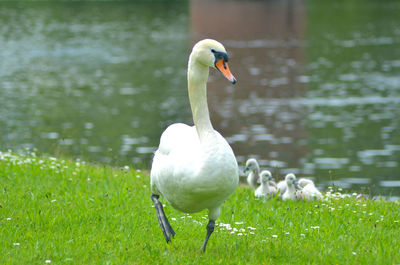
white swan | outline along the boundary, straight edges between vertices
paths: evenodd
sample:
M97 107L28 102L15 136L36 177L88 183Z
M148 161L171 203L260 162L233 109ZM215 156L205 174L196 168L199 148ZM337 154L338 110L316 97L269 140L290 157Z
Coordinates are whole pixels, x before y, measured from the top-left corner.
M294 174L290 173L291 174L286 175L285 180L287 185L287 189L285 193L283 194L282 199L285 200L289 199L296 200L318 200L322 199L322 195L315 186L312 180L302 178L298 180L297 180Z
M246 166L244 170L245 175L246 174L248 173L247 182L249 185L251 189L256 190L259 185L260 183L261 185L260 176L260 168L258 163L256 159L252 158L251 158L246 161ZM269 181L269 185L275 187L276 187L276 183L274 182L272 176Z
M279 196L282 197L282 195L286 192L287 188L287 185L286 180L281 180L283 181L279 181L277 185L277 189L279 192ZM311 180L303 178L300 178L298 181L298 185L301 189L305 187L308 184L314 184Z
M297 188L294 186L298 184L298 180L297 180L295 175L291 173L290 173L285 176L285 180L287 187L287 188L285 192L282 196L282 200L286 201L287 200L299 200L303 199L302 193L299 190L295 189Z
M158 199L161 194L174 208L187 213L198 212L204 209L208 209L209 222L207 226L207 234L202 247L202 251L205 251L208 240L214 229L216 219L220 214L221 205L236 188L239 182L238 165L232 149L227 142L218 132L213 129L210 119L207 102L206 87L210 67L216 68L230 81L234 84L236 80L231 73L228 67L228 57L225 49L222 44L214 40L207 39L199 42L194 46L189 58L188 69L188 88L190 104L193 116L194 127L179 123L170 125L161 136L160 143L154 157L150 175L151 179L152 199L155 205L157 216L166 241L169 242L175 234L163 211L162 205Z
M276 195L277 189L276 191L276 187L272 186L269 185L269 183L272 179L272 175L270 171L266 170L263 170L260 174L261 181L261 185L255 190L255 196L258 197L265 197L270 198Z
M256 159L252 158L251 158L246 161L246 166L244 170L245 175L246 174L250 171L249 175L248 173L247 181L251 189L255 190L257 188L258 184L259 176L260 172L260 168L258 163Z

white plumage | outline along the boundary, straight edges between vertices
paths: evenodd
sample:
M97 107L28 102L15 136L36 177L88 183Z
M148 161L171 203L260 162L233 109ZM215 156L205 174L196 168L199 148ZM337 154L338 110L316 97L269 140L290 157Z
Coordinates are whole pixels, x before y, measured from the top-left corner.
M292 173L286 175L285 180L287 187L287 191L283 194L282 199L285 200L291 199L292 200L313 200L317 199L318 200L322 198L322 195L315 186L312 180L303 178L297 180L295 175ZM297 184L297 189L296 187Z
M281 180L283 181L279 181L277 184L277 191L280 193L278 194L280 198L281 197L282 197L284 193L285 193L287 189L287 185L285 180Z
M206 209L210 209L211 218L217 219L219 214L219 208L224 200L234 191L238 184L238 171L235 158L231 149L224 139L218 132L214 132L214 135L209 135L202 144L198 139L196 129L183 124L174 124L167 128L161 138L160 147L156 152L153 162L151 174L151 185L154 193L162 195L174 208L187 213L197 212ZM166 149L170 145L174 147Z
M150 175L151 179L152 199L156 206L157 215L167 243L175 233L171 227L158 201L159 194L165 198L174 208L187 213L197 212L208 208L210 221L207 227L207 236L202 249L205 250L208 239L214 229L215 221L219 216L222 203L237 188L239 180L237 161L231 148L227 142L212 126L209 115L206 93L206 83L208 79L209 67L216 67L233 83L237 82L230 72L227 63L227 57L225 49L219 42L212 40L202 40L195 45L190 56L188 67L188 87L190 103L194 122L194 126L190 126L180 123L170 125L162 134L158 150L155 153Z
M322 199L322 195L320 191L315 187L314 182L308 179L304 179L304 178L299 180L299 186L302 187L301 191L303 195L303 198L307 200L318 200Z
M258 163L256 159L252 158L251 158L246 161L246 165L244 171L245 174L249 173L248 174L247 178L247 182L250 188L254 190L258 189L256 188L261 184L260 177L260 168ZM276 187L276 183L274 182L272 176L270 181L269 179L269 186Z
M310 184L314 185L313 181L309 179L304 178L300 178L298 181L298 184L300 188L304 188L306 185Z
M296 189L295 185L297 184L297 180L295 175L291 173L290 173L285 176L286 187L287 186L285 193L283 193L282 198L282 200L286 201L287 200L298 200L302 199L302 194Z
M258 184L259 176L260 172L260 168L258 163L256 159L252 158L251 158L246 161L245 173L248 173L246 172L250 171L247 178L247 181L251 189L255 190L257 188Z
M270 181L272 180L272 176L271 172L267 170L263 170L260 174L261 181L261 185L255 190L255 196L258 197L264 197L269 198L274 197L277 191L275 186L270 186Z

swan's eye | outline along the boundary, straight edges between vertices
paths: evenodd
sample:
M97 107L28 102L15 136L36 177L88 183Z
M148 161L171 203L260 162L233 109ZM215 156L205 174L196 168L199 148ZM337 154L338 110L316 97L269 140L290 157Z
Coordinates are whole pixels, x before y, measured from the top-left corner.
M228 57L226 53L224 52L217 51L213 49L211 49L211 53L212 51L215 57L215 63L220 60L223 59L224 59L224 62L228 62Z

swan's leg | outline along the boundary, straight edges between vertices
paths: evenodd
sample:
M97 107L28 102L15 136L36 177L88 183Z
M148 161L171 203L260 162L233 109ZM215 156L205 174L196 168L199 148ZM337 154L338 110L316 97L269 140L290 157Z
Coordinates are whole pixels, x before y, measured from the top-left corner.
M205 252L208 241L210 237L214 230L215 225L215 221L211 220L209 220L209 222L206 228L207 230L207 232L205 240L201 249L204 253Z
M170 224L163 210L163 207L160 201L158 200L159 196L160 195L153 194L152 193L151 198L155 206L157 217L161 228L164 235L165 239L167 243L170 241L171 241L171 234L173 238L175 235L175 233Z

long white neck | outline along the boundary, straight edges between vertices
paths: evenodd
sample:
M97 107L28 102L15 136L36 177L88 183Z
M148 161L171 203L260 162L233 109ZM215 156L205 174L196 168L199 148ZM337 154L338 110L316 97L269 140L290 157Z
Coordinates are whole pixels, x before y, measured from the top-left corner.
M255 175L257 178L257 180L260 176L259 177L260 172L260 168L258 164L259 163L255 163L255 168L253 168L253 171Z
M251 171L248 176L248 183L253 190L255 190L257 187L257 178L254 172L252 171Z
M269 193L270 189L269 191L269 185L268 181L264 182L264 180L261 184L261 188L264 194Z
M198 134L201 141L208 135L214 132L210 119L207 101L206 84L208 79L209 71L208 67L197 62L193 59L192 53L189 59L188 72L188 88L190 104L193 116L193 120Z
M253 167L251 174L252 172L252 175L250 179L251 185L253 185L254 188L256 188L258 184L257 185L257 181L260 177L259 178L260 169L258 164L257 163L254 169Z

